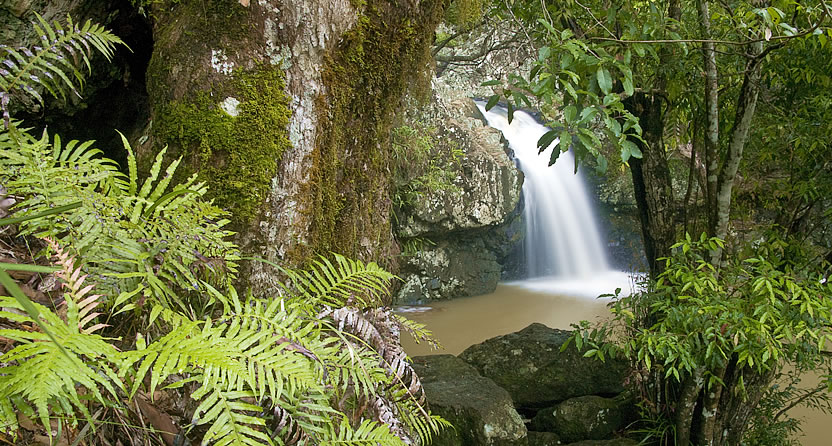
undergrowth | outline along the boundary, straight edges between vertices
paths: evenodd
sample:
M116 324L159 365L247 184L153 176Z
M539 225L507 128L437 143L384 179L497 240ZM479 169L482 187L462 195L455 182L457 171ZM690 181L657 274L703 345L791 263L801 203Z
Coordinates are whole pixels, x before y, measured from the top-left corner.
M447 422L427 411L423 389L398 341L402 330L422 340L431 337L423 326L395 315L386 305L394 276L377 266L333 254L301 272L278 268L287 279L279 295L263 296L234 286L241 254L225 228L229 215L204 199L208 189L195 175L176 185L172 181L180 160L165 165L160 152L147 178L139 178L134 153L123 137L128 163L124 172L89 142L66 141L44 132L38 137L8 115L8 103L16 93L40 98L37 85L54 94L79 88L81 72L63 64L61 51L82 52L84 62L94 48L109 56L120 40L98 27L40 22L43 48L3 50L17 70L1 72L0 95L7 118L0 135L0 255L0 435L5 442L46 441L55 444L185 444L191 441L219 445L328 444L379 445L426 444ZM37 67L61 80L54 83L35 81Z

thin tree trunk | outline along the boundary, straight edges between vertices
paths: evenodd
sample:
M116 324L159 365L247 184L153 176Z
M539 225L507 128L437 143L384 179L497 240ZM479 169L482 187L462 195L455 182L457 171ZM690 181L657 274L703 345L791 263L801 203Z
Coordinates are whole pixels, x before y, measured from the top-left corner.
M650 95L643 93L638 93L625 100L624 106L638 118L642 127L644 141L633 140L639 147L643 155L641 159L631 158L630 162L631 172L642 231L645 252L651 277L656 278L664 270L664 263L657 260L670 255L670 248L675 241L676 233L673 212L673 199L669 168L663 143L664 119L662 110L667 104L661 99L661 95ZM668 16L677 21L681 18L681 0L670 0L668 4ZM653 89L660 92L665 91L667 80L662 71L659 71ZM673 55L668 50L663 50L660 55L662 63L667 63Z
M714 43L708 41L711 37L711 29L709 8L707 0L699 0L697 4L699 11L702 38L706 40L702 47L705 77L705 97L706 119L704 143L705 148L704 159L706 170L706 205L709 231L713 234L713 230L716 226L717 191L719 164L719 130L718 71L716 63L716 53Z
M691 432L691 425L699 393L703 385L703 369L696 369L694 374L685 379L681 391L676 408L675 419L674 423L676 428L676 444L680 446L688 446L690 442Z
M746 391L744 395L742 392L725 392L718 410L718 416L721 424L709 444L716 446L740 446L750 420L760 401L765 394L776 374L776 370L772 369L761 374L748 368L743 368L736 373L737 378L742 377ZM731 388L736 390L737 379Z
M701 433L699 436L707 444L712 445L715 437L719 436L719 428L721 424L718 417L718 409L724 387L720 384L715 384L715 387L709 389L706 385L703 397L701 412ZM713 373L719 380L723 380L726 372L725 367L717 370Z
M683 227L685 232L687 233L689 229L689 215L688 211L694 187L694 181L698 181L700 176L697 171L697 144L700 125L698 120L694 120L691 138L691 148L688 168L689 168L686 191L683 202Z
M763 52L763 42L757 42L749 45L750 58L746 66L744 79L737 102L736 114L729 144L727 156L719 175L717 195L717 218L713 233L718 238L725 239L727 235L731 204L733 186L754 116L760 88L759 83L761 75L761 69L760 60L755 57ZM722 255L722 250L718 249L712 255L711 263L715 265L721 261Z

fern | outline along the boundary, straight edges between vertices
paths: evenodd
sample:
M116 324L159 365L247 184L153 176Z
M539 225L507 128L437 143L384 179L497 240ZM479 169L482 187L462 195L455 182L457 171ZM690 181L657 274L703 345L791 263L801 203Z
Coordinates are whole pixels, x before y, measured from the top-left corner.
M80 97L79 89L83 86L84 76L75 65L83 62L89 71L93 48L110 60L117 45L125 45L122 40L102 27L89 21L79 26L69 16L64 26L55 20L51 25L38 15L38 22L33 27L40 37L40 46L15 48L4 45L0 46L0 109L3 113L5 128L9 128L10 122L8 107L13 91L23 91L43 105L43 98L35 87L42 87L52 95L64 99L68 90Z
M321 443L323 445L330 445L381 446L400 446L400 441L396 437L392 435L387 425L383 424L379 424L371 420L364 420L355 430L347 423L341 423L337 433L334 437Z
M389 288L390 282L394 276L381 268L374 261L366 264L358 260L352 260L334 253L335 263L323 257L318 260L314 261L310 269L298 272L286 271L295 285L298 292L317 303L337 307L348 305L368 307L381 305L385 297L389 295Z
M14 135L8 139L0 138L0 166L6 169L0 176L10 193L23 198L13 209L15 217L34 216L58 207L75 205L71 210L47 217L25 220L20 225L21 234L58 238L86 260L89 272L110 278L99 284L99 292L110 297L107 303L121 313L135 308L140 301L150 299L169 308L176 307L185 313L193 310L188 298L200 290L200 279L209 279L215 283L236 273L237 247L224 239L231 233L221 229L227 223L221 210L201 199L208 189L194 177L171 188L170 183L179 161L169 164L161 178L163 151L157 158L147 179L139 186L134 155L126 139L122 138L128 157L128 175L120 174L114 162L105 158L88 142L71 141L65 145L57 135L51 141L45 132L41 138L34 138L25 131L14 128L0 135ZM204 308L207 302L200 302L197 308Z
M0 358L0 362L9 364L0 375L0 430L17 429L17 418L14 412L33 413L30 404L34 406L34 412L50 433L49 417L52 412L65 416L70 420L75 420L74 411L80 412L88 421L91 416L76 387L81 386L97 401L104 403L117 396L122 385L114 370L114 364L119 363L119 352L103 338L91 333L103 326L99 324L88 326L98 314L91 312L99 296L88 294L92 288L83 284L86 278L74 264L74 259L66 255L61 248L53 244L58 252L59 275L66 290L63 294L67 307L66 320L42 305L36 304L40 317L40 323L46 326L56 341L40 332L15 329L0 329L0 336L15 341L19 344ZM0 317L21 324L35 325L36 321L18 311L24 309L16 299L3 296L0 300ZM104 389L110 398L101 393L100 389Z

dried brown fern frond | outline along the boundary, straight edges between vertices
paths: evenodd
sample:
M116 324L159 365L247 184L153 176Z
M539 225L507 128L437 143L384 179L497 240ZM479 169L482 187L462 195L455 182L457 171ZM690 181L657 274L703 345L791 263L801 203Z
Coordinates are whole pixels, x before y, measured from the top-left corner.
M402 410L408 410L412 412L408 418L418 422L416 427L421 435L430 429L420 429L421 426L432 426L434 422L426 407L426 397L420 380L400 344L401 322L389 307L372 308L363 310L353 307L343 307L332 310L328 309L317 316L331 318L338 330L354 335L359 344L364 343L379 355L384 369L392 379L391 384L385 388L376 389L368 403L375 419L387 425L392 432L407 444L413 444L413 434L403 422ZM403 400L408 401L402 407Z
M81 333L90 334L109 325L100 323L89 326L86 326L102 313L93 311L101 302L102 295L89 293L95 288L93 284L84 285L88 275L82 273L82 266L75 267L75 257L70 254L54 240L47 238L46 240L51 249L55 251L56 263L62 269L54 274L63 281L64 295L64 304L67 308L66 321L71 326L75 326Z

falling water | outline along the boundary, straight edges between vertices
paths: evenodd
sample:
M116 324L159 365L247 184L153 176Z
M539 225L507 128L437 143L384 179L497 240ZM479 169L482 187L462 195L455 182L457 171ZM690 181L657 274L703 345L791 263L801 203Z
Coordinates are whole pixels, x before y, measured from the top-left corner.
M515 112L511 124L508 123L505 108L496 107L486 113L482 104L478 104L490 126L502 131L514 152L525 175L523 191L525 197L526 241L526 255L528 278L548 276L584 278L610 270L607 256L589 196L580 175L574 173L574 159L571 152L561 153L555 165L548 167L548 162L554 143L539 156L536 144L539 138L550 129L541 125L530 115L521 111Z

